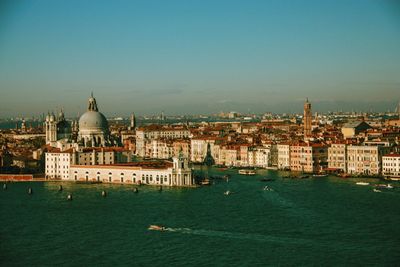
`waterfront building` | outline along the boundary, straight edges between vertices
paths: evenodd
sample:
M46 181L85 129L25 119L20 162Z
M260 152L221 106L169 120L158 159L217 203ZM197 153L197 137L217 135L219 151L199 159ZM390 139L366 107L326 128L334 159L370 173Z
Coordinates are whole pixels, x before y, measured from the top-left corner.
M240 144L239 147L237 164L235 165L240 166L249 166L249 155L250 157L249 153L251 153L251 145L249 144Z
M126 164L100 165L94 165L90 166L84 165L72 165L71 168L69 180L80 181L95 181L109 183L140 184L167 186L189 187L195 185L195 183L192 171L188 164L188 159L183 156L181 153L178 157L174 157L172 162L167 161L147 162L137 162Z
M384 177L392 179L400 179L400 154L389 154L382 157L382 173Z
M291 171L310 173L314 173L323 171L327 165L328 152L328 148L325 144L315 143L310 144L306 143L295 144L290 146L290 167Z
M216 146L216 141L220 139L221 138L210 136L203 136L201 137L195 137L191 139L191 147L190 156L191 162L196 162L200 163L203 162L207 154L207 150L208 144L209 144L212 156L216 162L216 164L221 164L220 161L220 157L219 153L220 147L216 147L218 148L214 149L215 144Z
M73 148L63 151L59 149L49 147L49 151L45 153L45 174L46 178L55 179L68 179L70 174L70 165L82 165L86 166L91 165L105 165L130 162L132 156L130 152L122 148L117 147L99 148L94 147L92 148L82 148L78 150Z
M141 127L136 130L136 152L138 156L142 157L146 157L146 146L154 139L164 138L165 139L180 139L189 138L191 132L185 127L174 127L155 125L149 125L151 126Z
M291 145L282 143L277 145L278 155L278 169L282 170L289 169L290 169L290 146Z
M382 155L389 151L388 148L377 146L347 146L347 172L350 174L363 175L361 174L368 175L379 175L381 171L381 165Z
M304 140L308 140L312 135L311 130L312 132L312 117L311 104L308 100L308 98L307 98L305 103L304 104L303 124L304 126Z
M219 165L232 166L237 166L238 160L237 162L238 156L238 150L236 146L232 145L228 145L224 146L220 146L219 155L219 157L213 157L216 159L216 163Z
M265 147L261 146L256 146L258 147L251 147L253 148L248 151L248 166L253 167L257 167L266 168L271 167L271 152L270 148Z
M344 143L333 143L328 149L328 169L335 171L338 171L346 173L347 171L347 145Z

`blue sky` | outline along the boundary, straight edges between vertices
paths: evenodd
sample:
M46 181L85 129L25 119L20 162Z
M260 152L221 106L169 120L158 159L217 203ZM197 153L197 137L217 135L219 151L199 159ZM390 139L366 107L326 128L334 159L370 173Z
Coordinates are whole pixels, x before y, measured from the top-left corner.
M208 113L235 110L241 112L300 112L305 97L309 97L316 111L362 109L391 110L400 97L400 6L393 1L360 0L310 1L233 1L189 1L90 1L86 0L54 1L41 0L37 1L3 1L0 5L0 117L36 114L63 107L69 117L84 112L88 95L93 90L101 110L107 115L126 115L133 111L138 114L155 114L163 111L168 114Z

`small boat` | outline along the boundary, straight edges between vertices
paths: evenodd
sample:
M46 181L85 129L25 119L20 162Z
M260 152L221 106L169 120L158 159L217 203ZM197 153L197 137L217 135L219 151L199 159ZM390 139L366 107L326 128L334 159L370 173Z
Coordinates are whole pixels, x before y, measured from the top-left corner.
M383 192L381 190L377 189L374 188L373 191L376 192Z
M309 178L309 175L303 175L299 176L299 179L304 179Z
M311 176L316 177L326 177L329 175L325 174L314 174Z
M390 184L378 184L376 185L375 186L375 187L380 188L393 189L394 187Z
M63 189L62 185L59 185L59 187L58 191L61 192Z
M70 201L72 201L72 194L68 194L67 196L67 200Z
M201 185L210 185L210 180L208 179L203 179L205 180L201 181Z
M3 190L7 190L7 184L3 184Z
M102 194L102 196L105 197L107 196L106 190L105 192L103 189Z
M252 170L242 169L238 171L239 174L244 175L255 175L256 173L256 171Z
M357 182L356 185L360 185L365 186L371 184L367 182Z
M139 191L137 187L136 186L133 190L134 193L138 193Z
M159 231L164 231L167 229L163 226L154 225L150 225L148 228L148 230Z
M260 181L265 182L274 181L274 179L270 178L263 178L261 179L260 180Z
M224 195L228 195L232 194L232 192L228 190L224 192Z
M29 195L33 194L33 191L31 187L28 188L28 193Z

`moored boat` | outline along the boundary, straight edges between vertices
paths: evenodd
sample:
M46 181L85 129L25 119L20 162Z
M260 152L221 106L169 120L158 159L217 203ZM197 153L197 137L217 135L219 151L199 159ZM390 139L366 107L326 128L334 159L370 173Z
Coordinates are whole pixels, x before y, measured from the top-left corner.
M252 170L242 169L238 171L239 174L244 175L255 175L256 173L256 171Z
M316 177L326 177L329 175L325 174L314 174L311 176Z
M210 180L208 179L203 179L205 180L201 181L201 185L210 185Z
M267 177L260 179L260 181L265 182L274 181L274 179L270 178L265 178Z
M367 182L357 182L356 185L361 185L365 186L371 184Z
M391 189L395 188L390 184L376 184L375 187L380 188L384 188Z

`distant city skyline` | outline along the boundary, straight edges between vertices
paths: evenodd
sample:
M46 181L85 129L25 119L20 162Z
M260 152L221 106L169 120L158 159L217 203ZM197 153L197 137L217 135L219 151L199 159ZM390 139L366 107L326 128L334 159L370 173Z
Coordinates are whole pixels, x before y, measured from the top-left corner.
M394 111L400 98L400 5L392 1L177 1L56 1L39 1L3 1L0 5L0 117L39 115L48 111L64 108L67 117L82 114L86 109L87 99L93 90L101 111L107 116L127 116L132 112L138 115L160 113L164 111L166 115L187 114L207 114L231 111L255 113L272 112L302 113L304 99L309 98L314 112L342 111Z

